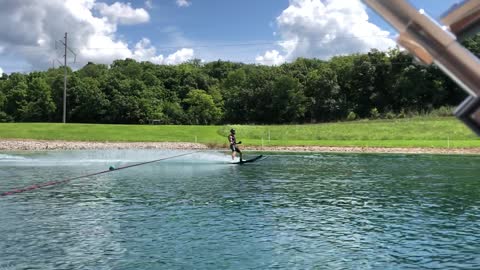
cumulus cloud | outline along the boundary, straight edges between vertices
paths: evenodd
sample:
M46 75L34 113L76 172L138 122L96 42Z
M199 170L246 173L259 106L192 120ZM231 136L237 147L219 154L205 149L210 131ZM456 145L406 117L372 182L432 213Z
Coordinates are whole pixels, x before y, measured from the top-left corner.
M136 44L133 53L133 58L139 61L150 61L153 63L159 64L163 64L164 59L163 55L157 55L156 48L152 46L150 40L146 38L144 38Z
M177 5L180 7L187 7L191 5L191 2L187 0L176 0Z
M151 40L144 38L136 44L133 53L132 58L133 58L139 61L149 61L153 63L160 64L167 64L172 65L182 63L194 58L194 50L190 49L184 48L176 52L165 57L162 55L157 55L156 48L151 45Z
M180 63L184 62L193 58L194 54L194 53L193 49L184 48L170 55L165 59L165 63L168 64L173 64Z
M279 65L285 62L285 57L281 55L280 54L277 50L270 50L272 51L268 51L262 56L258 56L256 57L256 61L261 64L268 65Z
M3 75L3 70L0 66L0 77L4 76Z
M114 4L108 5L104 3L99 3L94 7L98 10L101 15L107 18L112 22L122 24L136 24L141 23L148 22L150 17L146 10L142 8L138 8L136 9L132 8L130 3L123 3L115 2Z
M62 57L62 51L53 49L55 41L63 39L64 33L68 31L68 44L77 54L77 61L79 65L85 64L89 61L97 63L109 64L114 60L119 59L132 58L143 61L150 61L163 64L167 58L171 57L177 59L173 55L165 57L157 53L148 39L143 39L136 43L135 48L130 48L128 42L118 37L116 28L120 24L134 24L148 21L148 12L143 9L136 9L127 4L117 2L109 6L96 0L51 0L47 1L27 0L18 1L0 0L0 47L5 52L22 56L35 69L40 69L50 66L51 61Z
M290 0L289 6L277 17L276 22L278 29L276 33L280 38L279 46L282 52L277 54L275 50L266 52L264 56L257 56L257 63L276 64L281 60L291 61L298 57L312 57L323 59L327 59L335 55L366 52L373 48L384 50L395 46L395 42L389 37L389 32L383 30L368 21L368 16L365 6L358 0ZM264 60L268 59L269 63Z

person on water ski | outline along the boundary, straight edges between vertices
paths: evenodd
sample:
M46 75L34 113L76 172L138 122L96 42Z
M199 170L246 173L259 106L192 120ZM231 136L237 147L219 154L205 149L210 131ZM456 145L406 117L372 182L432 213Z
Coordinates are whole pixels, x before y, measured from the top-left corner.
M243 161L242 157L242 153L240 149L238 148L237 144L239 144L243 143L240 141L237 143L236 141L235 132L236 134L235 129L231 129L230 131L230 135L228 137L230 145L230 148L232 152L232 160L234 160L237 152L239 153L240 157L240 161Z

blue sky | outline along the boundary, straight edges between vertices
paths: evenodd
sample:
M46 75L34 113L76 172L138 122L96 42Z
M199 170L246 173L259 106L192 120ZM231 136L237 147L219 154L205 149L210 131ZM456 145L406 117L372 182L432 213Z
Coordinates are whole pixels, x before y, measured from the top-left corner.
M359 22L356 30L345 28L345 22L355 23L364 11L361 7L355 6L356 0L332 0L338 5L353 4L346 14L334 15L327 12L333 9L343 13L343 9L323 7L320 0L244 0L240 1L226 0L66 0L37 1L33 0L17 1L31 3L19 3L0 0L0 69L7 72L38 70L47 68L61 55L54 47L54 41L62 38L64 30L72 34L72 48L79 54L77 69L88 61L108 63L118 58L130 57L142 61L150 61L162 64L175 64L195 57L209 62L218 59L265 64L276 64L292 60L297 57L310 57L327 58L333 55L365 51L372 47L386 48L393 44L389 38L394 37L395 31L372 11L367 9L369 25ZM458 0L411 0L417 8L424 8L433 18L437 18ZM334 35L341 36L346 29L345 36L356 35L358 29L367 29L361 36L363 40L338 39L318 45L318 38ZM332 25L320 20L330 16L341 21ZM20 24L11 14L26 14ZM11 29L16 29L19 33L12 34ZM386 35L382 30L390 31L390 36ZM308 18L308 14L313 14L314 19ZM58 14L64 14L62 18L57 18ZM317 15L310 9L316 9Z
M140 25L121 29L132 41L148 35L156 47L170 51L186 45L193 47L198 51L205 51L208 55L209 60L215 59L215 54L220 58L225 58L242 61L251 62L255 60L255 53L260 54L266 49L271 48L278 39L273 33L278 30L276 26L276 19L289 5L289 0L244 0L240 1L206 0L191 1L191 5L187 7L178 7L174 1L154 0L153 7L150 11L152 18L151 22L146 25ZM412 0L412 4L419 8L427 10L432 17L437 18L447 9L458 1L452 0ZM385 21L372 10L367 10L371 22L390 32L396 32ZM138 0L131 3L137 6L142 6L144 1ZM178 35L186 40L177 40ZM209 51L216 51L211 57ZM203 45L212 47L202 49ZM172 46L176 48L168 48Z
M153 19L148 24L129 27L122 27L121 31L127 36L131 36L133 41L139 39L143 36L149 36L153 43L159 47L178 46L186 45L171 39L168 32L175 31L196 45L219 45L233 43L261 43L261 41L272 42L278 39L272 33L276 31L275 19L289 6L289 0L244 0L240 1L220 0L193 0L191 5L187 7L178 7L174 1L164 0L153 0L154 7L150 11ZM447 9L458 1L452 0L412 0L412 4L419 8L424 8L432 17L437 18ZM395 32L387 23L372 10L368 10L371 22L386 30ZM132 1L132 5L137 6L145 5L143 0Z
M121 27L125 34L135 40L147 35L161 44L162 39L168 39L168 35L161 31L170 27L174 27L190 39L194 41L204 41L208 43L217 43L217 41L241 42L250 41L274 41L275 21L282 11L289 6L289 0L244 0L240 1L220 0L193 0L189 7L178 7L173 0L153 0L154 7L150 11L152 17L151 22L144 25L138 25L131 27ZM419 8L427 10L432 17L436 18L442 14L445 10L458 1L452 0L412 0L412 4ZM369 10L370 21L384 29L389 29L393 31L375 12ZM141 7L146 3L141 0L131 1L132 6Z

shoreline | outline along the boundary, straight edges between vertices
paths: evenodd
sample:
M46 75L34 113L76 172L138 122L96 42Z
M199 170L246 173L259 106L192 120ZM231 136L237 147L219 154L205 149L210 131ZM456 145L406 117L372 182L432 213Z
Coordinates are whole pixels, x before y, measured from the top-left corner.
M61 141L17 139L0 139L0 151L37 151L60 150L96 150L119 149L140 149L197 150L206 150L211 149L206 145L198 143L170 142L96 142L74 141ZM252 146L242 148L246 151L261 151L284 152L307 152L330 153L381 153L404 154L435 154L476 155L480 155L480 148L429 148L413 147L409 148L405 147L341 147L315 146L281 146L259 147Z
M339 147L317 146L279 146L275 147L248 147L244 149L249 150L268 151L291 152L307 152L330 153L350 153L393 154L427 154L450 155L480 155L480 148L429 148L413 147L409 148L405 147Z
M119 149L191 149L195 150L208 149L206 145L197 143L169 142L98 142L76 141L45 140L11 139L0 139L0 151L33 151L56 150L96 150Z

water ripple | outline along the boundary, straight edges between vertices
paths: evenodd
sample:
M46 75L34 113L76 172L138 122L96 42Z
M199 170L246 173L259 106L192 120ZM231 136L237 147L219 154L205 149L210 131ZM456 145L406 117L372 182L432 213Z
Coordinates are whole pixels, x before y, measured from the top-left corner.
M479 157L410 155L277 154L264 161L246 166L235 166L219 163L222 157L217 154L208 162L208 155L202 155L202 162L196 163L194 157L177 162L155 164L112 173L0 199L0 269L279 269L476 269L480 268L480 184ZM20 158L0 164L0 191L46 180L69 177L105 168L109 163L81 164L74 166L29 166ZM110 158L107 151L87 153L89 159L115 160L121 153ZM77 153L64 162L74 163L76 158L86 156ZM61 159L69 158L69 152L60 152ZM21 171L14 163L21 162Z

